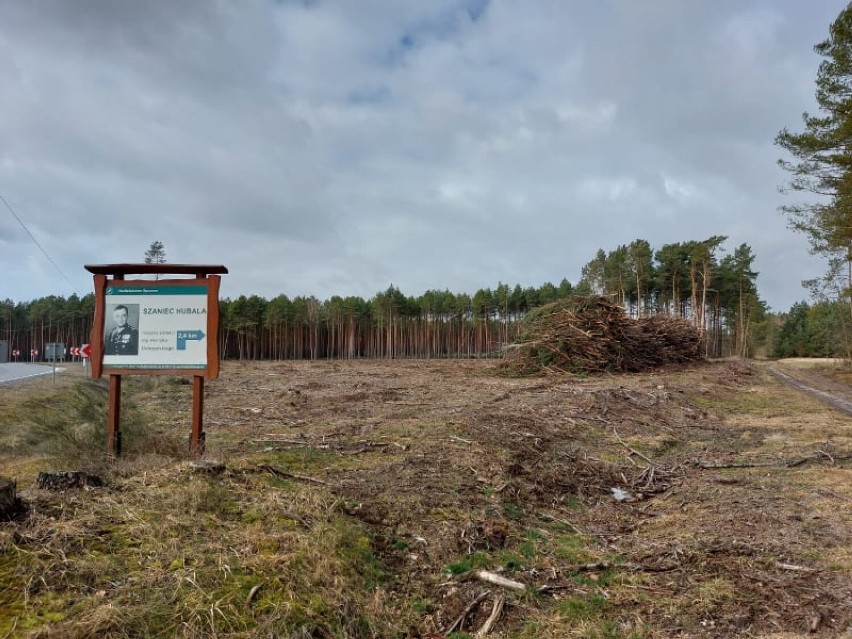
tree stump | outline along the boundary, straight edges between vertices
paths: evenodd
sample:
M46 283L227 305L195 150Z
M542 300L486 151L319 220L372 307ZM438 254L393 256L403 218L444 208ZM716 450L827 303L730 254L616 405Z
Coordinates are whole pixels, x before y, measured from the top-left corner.
M103 485L103 481L99 476L79 471L55 471L53 472L40 472L37 478L37 484L38 488L49 490L60 491L75 488L95 487Z
M12 517L17 510L18 504L16 493L16 484L12 481L4 478L0 478L0 519Z

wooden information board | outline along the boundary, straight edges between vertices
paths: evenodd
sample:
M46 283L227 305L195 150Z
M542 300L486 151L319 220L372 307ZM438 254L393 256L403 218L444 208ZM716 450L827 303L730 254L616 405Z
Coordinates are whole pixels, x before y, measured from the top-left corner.
M95 310L91 343L91 375L96 379L108 373L110 380L107 444L108 453L117 457L121 451L120 408L121 375L184 375L193 377L193 410L190 449L197 454L203 453L204 445L203 421L203 391L205 378L216 379L219 372L219 295L220 275L229 272L221 265L155 264L109 264L84 266L88 271L94 274ZM126 279L128 275L148 275L155 274L158 279ZM165 276L188 275L193 277L160 279Z

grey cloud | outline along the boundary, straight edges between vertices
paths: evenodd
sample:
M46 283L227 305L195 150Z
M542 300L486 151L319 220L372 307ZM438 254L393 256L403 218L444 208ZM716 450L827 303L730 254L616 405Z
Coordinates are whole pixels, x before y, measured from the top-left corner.
M432 288L471 291L501 281L529 285L576 278L594 251L644 236L655 248L667 242L729 233L732 245L749 242L758 256L761 290L777 310L806 295L798 283L819 269L776 211L783 198L775 190L785 177L775 166L774 135L785 126L797 129L801 112L811 109L817 57L811 52L843 5L839 2L651 0L647 2L482 1L246 2L0 2L0 70L9 88L0 93L0 191L26 219L39 239L85 292L91 285L82 263L139 260L150 241L162 239L171 261L216 261L229 265L224 294L372 294L393 282L411 295ZM62 291L34 247L0 214L1 269L13 275L0 284L0 297L27 298Z

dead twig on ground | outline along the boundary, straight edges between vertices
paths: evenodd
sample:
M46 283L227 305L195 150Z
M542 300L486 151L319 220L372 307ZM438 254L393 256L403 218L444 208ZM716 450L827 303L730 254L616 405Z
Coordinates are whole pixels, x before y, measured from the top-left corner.
M352 450L347 450L346 446L353 444L336 443L315 443L299 440L275 438L277 439L264 438L266 439L254 439L249 441L256 444L271 444L310 449L325 450L331 450L340 455L355 455L363 453L376 448L386 448L394 446L404 451L408 450L408 446L394 442L378 442L363 440L353 443L360 446Z
M825 451L821 449L820 449L816 452L828 458L830 463L834 466L836 464L835 459L832 455Z
M634 572L647 572L651 573L662 572L668 572L679 568L675 565L665 566L652 566L631 562L592 562L594 563L581 564L565 567L561 570L571 572L583 572L613 570L619 569Z
M542 513L539 513L539 517L548 521L551 521L563 524L569 528L574 532L579 535L585 535L585 533L574 524L567 520L563 518L552 515L548 513Z
M852 454L844 455L831 455L825 451L819 450L814 455L788 460L782 460L771 462L741 462L719 463L705 463L697 460L693 462L694 467L701 469L724 469L747 468L794 468L812 462L818 462L824 457L828 459L831 465L836 465L837 461L840 461L852 459Z
M329 450L333 447L329 444L313 444L306 442L292 440L274 439L256 439L254 440L250 440L250 443L259 444L266 444L275 449L288 448L286 449L299 448L321 450Z
M499 619L503 611L506 599L504 595L501 594L496 597L492 607L491 613L484 623L477 631L474 636L478 638L484 637L491 632L493 627Z
M371 450L377 448L386 448L392 444L385 442L359 441L358 443L362 446L354 450L338 451L338 454L343 456L350 455L355 455L370 451Z
M581 414L575 413L571 413L567 415L567 418L572 419L578 419L590 421L595 421L599 422L608 423L609 420L604 419L599 417Z
M486 590L476 597L461 613L443 632L444 635L448 635L458 628L461 628L466 618L478 604L491 594L489 590Z
M521 591L526 589L526 585L520 582L509 579L492 572L483 570L474 572L474 576L480 580L507 588Z
M821 624L822 618L821 614L816 614L811 620L809 627L809 633L815 633L818 631Z
M20 618L20 616L16 616L13 624L11 628L8 633L4 635L3 639L8 639L12 636L16 629Z
M779 562L775 565L780 569L789 571L800 572L817 572L817 569L811 568L804 566L793 564Z
M287 472L266 464L258 466L259 470L267 472L277 477L282 478L294 479L318 484L323 485L328 485L328 483L322 480L311 477Z
M659 466L659 464L651 459L640 452L629 446L620 436L618 432L615 427L612 427L612 431L619 443L623 446L629 451L631 455L635 455L639 457L648 463L653 466Z
M257 594L263 586L263 583L261 582L252 587L247 596L246 601L246 606L250 606L253 600Z

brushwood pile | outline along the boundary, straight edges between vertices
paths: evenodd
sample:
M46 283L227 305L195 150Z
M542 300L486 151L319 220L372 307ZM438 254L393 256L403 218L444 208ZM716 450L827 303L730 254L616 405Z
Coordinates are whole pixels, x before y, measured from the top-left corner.
M502 368L512 374L527 375L548 371L588 374L611 372L642 372L670 364L692 362L703 358L702 340L699 331L689 322L683 319L660 316L651 316L635 319L627 317L624 308L600 297L577 297L546 305L530 313L520 336L515 343L507 347Z

